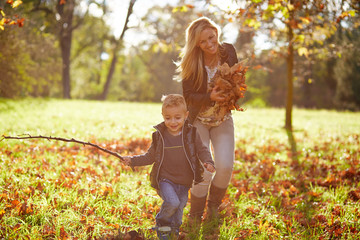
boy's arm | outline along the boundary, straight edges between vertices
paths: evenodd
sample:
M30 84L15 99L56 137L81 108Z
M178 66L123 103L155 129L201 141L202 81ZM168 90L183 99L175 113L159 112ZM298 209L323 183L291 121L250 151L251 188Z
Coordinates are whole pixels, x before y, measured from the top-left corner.
M147 151L147 152L141 155L138 155L125 158L125 164L126 164L132 167L139 166L143 166L152 164L155 160L155 147L154 134L156 133L153 133L152 137L152 141L151 145Z

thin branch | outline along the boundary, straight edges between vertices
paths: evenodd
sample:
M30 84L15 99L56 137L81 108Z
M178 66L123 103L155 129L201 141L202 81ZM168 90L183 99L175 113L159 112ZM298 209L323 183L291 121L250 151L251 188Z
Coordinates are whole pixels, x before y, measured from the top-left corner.
M124 25L123 30L118 40L116 41L120 42L122 41L125 34L125 33L129 27L128 26L129 19L131 14L132 14L134 5L136 1L137 0L131 0L129 4L128 10Z
M5 139L15 139L19 140L24 139L41 139L54 140L68 142L72 142L81 144L85 146L86 145L94 147L100 150L110 154L118 158L123 161L124 160L122 156L121 156L117 153L101 147L95 144L74 139L74 138L69 139L58 137L44 136L38 135L40 136L31 136L30 134L26 134L28 135L23 137L18 137L8 136L2 135L2 139L0 139L0 141L4 140Z
M72 30L74 30L81 26L83 23L86 17L88 16L89 12L89 6L88 6L86 11L82 18L78 19L76 25L75 23L72 27Z
M96 41L92 41L92 40L88 42L86 42L79 47L76 51L76 52L72 58L71 57L71 62L78 58L81 54L83 52L88 48L92 46L94 46L95 42Z
M35 12L39 11L44 12L47 14L45 15L54 14L54 13L50 8L37 6L35 7L29 11L31 12Z

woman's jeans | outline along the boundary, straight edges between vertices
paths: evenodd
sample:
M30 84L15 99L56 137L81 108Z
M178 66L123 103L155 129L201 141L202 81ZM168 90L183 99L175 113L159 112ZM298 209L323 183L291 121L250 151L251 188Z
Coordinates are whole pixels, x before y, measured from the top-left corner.
M203 143L210 149L210 142L213 148L213 155L215 164L216 172L213 178L212 174L205 169L204 174L204 181L196 185L191 188L191 193L197 197L204 197L207 195L210 183L214 185L219 188L226 189L231 179L233 169L234 159L234 150L235 146L234 133L234 128L233 119L231 118L221 123L219 126L214 127L208 126L203 124L197 120L195 120L194 125L197 129L199 133Z
M159 186L160 190L159 192L160 196L164 201L159 212L156 217L156 226L158 227L165 226L169 226L177 232L182 223L183 210L187 204L189 187L183 185L175 184L169 180L164 179L159 182Z

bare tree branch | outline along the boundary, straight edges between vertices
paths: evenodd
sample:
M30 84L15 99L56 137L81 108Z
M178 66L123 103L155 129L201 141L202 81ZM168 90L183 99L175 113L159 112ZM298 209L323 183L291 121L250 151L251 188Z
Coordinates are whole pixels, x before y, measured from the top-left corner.
M54 140L68 142L72 142L81 144L85 146L86 145L94 147L100 150L110 154L118 158L123 161L124 160L122 156L121 156L117 153L101 147L95 144L74 139L74 138L69 139L58 137L44 136L38 135L40 136L32 136L29 134L26 135L28 136L18 137L8 136L2 135L2 139L0 139L0 141L4 140L5 139L15 139L19 140L24 139L41 139Z
M54 14L54 11L47 7L42 7L40 6L42 2L40 1L42 0L38 0L35 2L34 0L34 7L29 11L32 12L41 11L46 13L46 15L53 14Z
M87 7L86 11L82 18L78 19L77 23L72 26L72 30L74 30L81 26L83 23L86 17L87 15L88 17L89 12L89 8L90 2Z

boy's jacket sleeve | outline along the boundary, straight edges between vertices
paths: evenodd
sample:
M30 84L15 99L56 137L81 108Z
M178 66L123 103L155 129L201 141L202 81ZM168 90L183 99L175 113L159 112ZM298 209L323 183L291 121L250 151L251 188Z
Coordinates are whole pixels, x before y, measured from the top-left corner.
M214 166L214 162L212 158L211 154L208 148L204 145L198 132L196 132L195 143L197 154L199 158L202 163L206 163L210 164Z
M156 144L154 140L155 135L155 131L152 135L152 141L151 145L145 154L139 155L138 155L131 157L131 163L130 165L131 167L140 166L150 165L154 163L155 159L155 154Z

